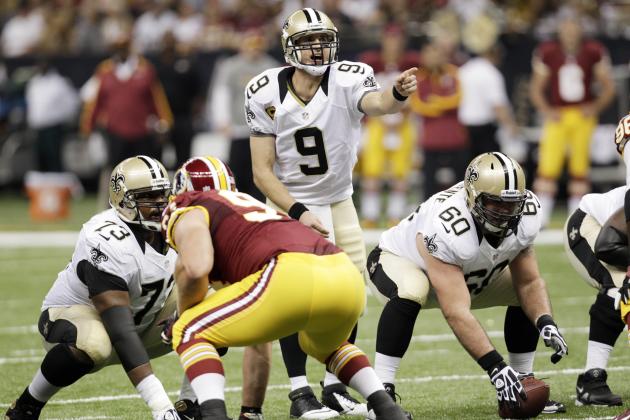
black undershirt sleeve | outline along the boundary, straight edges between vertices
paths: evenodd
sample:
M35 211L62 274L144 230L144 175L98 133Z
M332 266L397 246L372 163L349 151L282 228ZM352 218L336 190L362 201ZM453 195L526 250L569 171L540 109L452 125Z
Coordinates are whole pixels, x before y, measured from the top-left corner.
M88 288L90 298L103 292L111 290L122 291L129 291L126 282L120 277L99 270L86 260L82 260L77 265L77 274L79 278Z
M136 330L131 309L126 306L111 306L99 314L113 346L126 372L149 362L148 354ZM90 298L108 291L129 291L126 282L120 277L99 270L87 261L83 260L77 266L77 273L81 281L87 285Z

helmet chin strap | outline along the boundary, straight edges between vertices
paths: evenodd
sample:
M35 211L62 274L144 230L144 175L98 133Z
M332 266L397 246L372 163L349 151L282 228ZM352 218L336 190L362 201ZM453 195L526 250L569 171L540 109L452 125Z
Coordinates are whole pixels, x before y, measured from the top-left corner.
M307 65L301 64L299 64L295 66L313 76L322 76L326 71L330 65L329 64L316 66Z

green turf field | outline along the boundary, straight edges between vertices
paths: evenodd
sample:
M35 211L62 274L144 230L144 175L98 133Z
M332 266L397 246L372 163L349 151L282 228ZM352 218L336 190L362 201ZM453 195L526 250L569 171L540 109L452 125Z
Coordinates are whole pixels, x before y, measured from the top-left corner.
M419 419L480 419L497 418L494 392L487 377L462 349L454 338L437 310L422 312L416 325L414 340L400 370L397 385L404 406ZM42 298L58 272L63 268L71 256L72 248L0 249L0 266L3 272L0 287L0 312L3 321L0 327L0 406L3 412L27 384L38 367L43 353L39 336L35 330ZM552 397L565 402L569 410L565 415L546 416L552 418L609 418L620 412L620 408L576 408L573 403L576 376L584 366L589 307L594 299L594 291L575 275L565 259L561 246L544 246L537 249L542 271L548 282L557 320L570 346L570 356L555 366L549 362L550 352L541 344L535 365L539 376L545 377L551 385ZM73 386L60 392L43 411L42 419L101 419L105 418L146 419L151 417L120 367L109 367L98 373L84 378ZM289 405L287 380L277 344L274 348L273 370L264 410L267 420L287 418ZM613 353L609 367L610 386L630 404L630 385L624 380L630 368L630 351L624 333ZM226 395L230 412L235 415L240 404L241 364L242 353L241 349L231 349L225 359L228 391ZM182 373L176 358L171 354L153 362L154 369L175 401ZM375 333L380 307L371 297L367 313L360 322L358 345L373 358ZM475 312L477 317L489 333L498 350L506 354L502 337L503 309L489 309ZM323 368L309 361L309 378L318 394Z

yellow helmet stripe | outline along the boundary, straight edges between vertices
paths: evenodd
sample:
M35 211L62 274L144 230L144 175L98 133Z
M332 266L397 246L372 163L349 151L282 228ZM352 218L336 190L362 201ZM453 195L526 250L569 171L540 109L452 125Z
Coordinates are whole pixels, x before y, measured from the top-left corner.
M214 170L212 172L215 179L215 188L223 190L229 190L229 183L227 177L227 171L225 167L222 162L215 158L208 155L206 158Z

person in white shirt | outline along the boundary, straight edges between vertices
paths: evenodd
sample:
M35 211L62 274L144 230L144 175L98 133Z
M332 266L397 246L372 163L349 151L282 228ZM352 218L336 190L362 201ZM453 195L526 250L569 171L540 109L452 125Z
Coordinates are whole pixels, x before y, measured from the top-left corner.
M458 111L459 120L468 130L472 155L476 156L482 153L502 150L497 139L498 124L507 129L510 138L515 138L518 134L518 127L512 115L510 104L506 91L504 78L496 66L500 59L500 48L497 43L498 29L496 23L484 15L480 15L472 21L465 27L463 41L465 47L475 55L459 68L459 74L462 96Z
M254 77L245 88L246 117L250 130L250 141L255 184L267 198L268 204L326 236L348 254L357 267L363 272L365 264L365 248L357 214L352 201L352 170L356 162L361 123L364 114L374 116L398 112L416 88L416 68L407 69L394 78L393 85L381 91L370 66L359 62L337 61L339 42L337 29L326 13L310 8L305 8L292 13L282 27L282 46L288 66L269 69ZM298 346L297 335L280 340L291 383L291 415L298 418L328 418L343 413L364 414L366 407L353 399L334 375L327 373L323 383L323 397L337 412L326 411L315 398L307 382L305 371L306 356Z
M31 7L28 1L20 1L16 15L7 21L2 30L0 38L0 56L9 57L16 57L28 54L34 51L42 37L44 31L45 23L43 15L40 9Z
M152 5L150 9L138 17L134 25L133 32L133 40L135 50L142 54L157 52L159 49L164 35L168 32L173 32L177 22L177 14L168 8L168 0L155 0L149 3Z
M63 172L62 150L65 133L65 124L71 123L78 115L80 104L78 93L67 78L60 75L54 67L46 60L42 60L38 65L37 73L30 79L26 86L27 118L28 126L36 132L36 154L39 171L48 172Z

